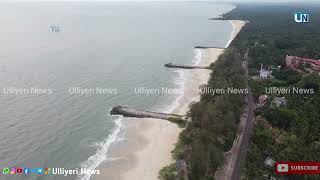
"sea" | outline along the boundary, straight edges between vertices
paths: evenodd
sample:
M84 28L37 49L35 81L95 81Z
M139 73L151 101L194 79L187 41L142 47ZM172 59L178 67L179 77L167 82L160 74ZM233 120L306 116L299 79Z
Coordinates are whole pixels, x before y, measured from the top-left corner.
M164 63L195 64L199 62L202 53L194 46L205 46L226 47L233 27L228 21L208 20L234 9L233 5L201 2L35 2L0 2L0 138L0 180L89 180L91 175L52 175L52 167L67 170L94 170L102 163L108 159L108 151L111 144L115 142L126 118L109 114L113 107L119 105L155 111L169 112L175 107L179 94L142 93L141 89L151 89L166 88L176 90L183 90L184 75L181 70L174 70L163 67ZM2 174L4 168L9 168L9 174ZM11 168L16 168L16 174L10 174Z

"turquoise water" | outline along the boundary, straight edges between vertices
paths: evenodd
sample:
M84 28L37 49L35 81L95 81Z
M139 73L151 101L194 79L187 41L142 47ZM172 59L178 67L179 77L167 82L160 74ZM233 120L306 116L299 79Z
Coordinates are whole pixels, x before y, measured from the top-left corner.
M174 88L181 88L181 82L183 78L179 72L163 68L163 64L168 62L183 63L193 63L196 58L196 53L193 47L198 45L205 46L219 46L224 47L230 36L232 27L228 22L216 21L209 21L208 18L215 17L232 9L231 5L201 3L97 3L2 3L0 7L0 117L0 168L7 167L58 167L68 169L82 168L93 169L108 157L104 155L117 132L114 130L122 124L118 117L108 115L111 108L117 105L123 105L150 110L169 109L177 95L154 95L148 96L134 93L134 88L142 87L153 88L163 87ZM0 175L0 179L87 179L74 175L67 176L13 175ZM73 94L75 88L88 90L85 94ZM98 90L106 89L104 93Z

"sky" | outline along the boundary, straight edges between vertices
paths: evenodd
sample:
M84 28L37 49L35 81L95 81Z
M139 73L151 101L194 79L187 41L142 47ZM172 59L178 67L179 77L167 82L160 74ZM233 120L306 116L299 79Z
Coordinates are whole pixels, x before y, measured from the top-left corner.
M320 3L320 0L0 0L0 2L57 2L74 2L78 1L83 2L109 2L107 1L116 2L172 2L191 1L195 2L199 1L204 2L228 2L245 3L249 2L250 3L254 2L259 3L263 3L267 2L274 3L284 3L288 2L289 3L293 2L308 3Z
M196 2L198 0L13 0L16 1L88 1L86 2L95 1L142 1L146 2L157 1L167 1L165 2L172 1L194 1ZM200 0L203 1L213 2L217 1L222 2L220 1L233 2L306 2L306 0ZM308 0L308 2L313 1L311 2L316 2L316 0ZM3 1L9 1L7 0L0 0L0 2Z

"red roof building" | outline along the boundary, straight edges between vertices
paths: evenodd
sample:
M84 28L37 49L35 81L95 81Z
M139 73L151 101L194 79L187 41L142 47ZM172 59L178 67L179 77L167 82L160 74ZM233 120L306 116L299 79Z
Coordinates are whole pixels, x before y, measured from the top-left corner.
M312 69L316 71L320 71L320 60L311 59L298 57L296 56L291 56L287 55L285 59L286 62L286 66L292 68L293 70L300 71L300 70L296 68L298 68L300 64L304 64L309 66Z

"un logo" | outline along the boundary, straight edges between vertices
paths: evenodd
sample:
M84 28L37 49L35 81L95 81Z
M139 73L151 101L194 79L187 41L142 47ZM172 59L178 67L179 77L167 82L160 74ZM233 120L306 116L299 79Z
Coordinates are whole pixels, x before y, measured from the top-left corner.
M309 14L307 13L296 13L295 12L294 17L295 22L300 23L308 23L309 21Z

